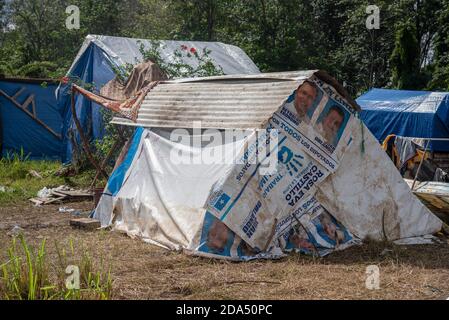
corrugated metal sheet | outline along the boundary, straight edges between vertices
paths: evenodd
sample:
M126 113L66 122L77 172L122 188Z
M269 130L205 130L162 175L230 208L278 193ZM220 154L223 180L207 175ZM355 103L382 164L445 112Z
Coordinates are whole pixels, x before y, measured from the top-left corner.
M279 108L282 103L298 86L304 80L312 76L317 71L299 71L297 72L273 73L254 75L213 77L198 79L188 79L169 81L161 83L150 91L141 105L136 123L120 118L114 118L112 123L147 127L192 128L195 121L201 121L201 128L234 129L248 129L261 128L266 120Z

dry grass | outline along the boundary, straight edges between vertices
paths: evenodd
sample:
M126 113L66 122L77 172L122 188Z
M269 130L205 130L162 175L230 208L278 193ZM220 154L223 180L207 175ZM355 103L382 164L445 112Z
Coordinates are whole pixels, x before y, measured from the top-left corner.
M118 233L105 231L97 231L91 232L73 229L67 225L70 215L58 213L58 206L49 206L38 208L23 204L17 206L0 208L0 261L5 260L5 250L10 240L7 231L17 224L25 229L24 234L29 242L36 246L42 239L47 238L48 260L57 262L57 252L52 243L56 242L61 246L68 246L70 239L74 240L74 247L78 249L75 254L80 256L84 249L97 255L93 258L98 262L102 260L112 264L113 298L118 299L441 299L449 297L449 245L395 246L384 243L372 243L338 252L321 259L295 254L278 261L255 261L247 263L234 263L189 256L182 253L168 251ZM369 290L365 288L366 267L373 264L378 265L380 269L380 290ZM70 204L72 208L88 210L92 207L90 202ZM382 254L385 248L393 250Z

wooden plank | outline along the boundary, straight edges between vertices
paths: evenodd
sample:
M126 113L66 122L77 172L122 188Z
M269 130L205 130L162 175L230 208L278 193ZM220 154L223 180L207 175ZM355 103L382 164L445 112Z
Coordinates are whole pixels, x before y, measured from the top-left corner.
M56 190L57 193L63 195L71 197L92 197L93 195L93 193L80 191L72 190L71 191L67 190ZM53 192L55 192L54 190Z
M56 190L52 190L51 193L53 195L59 197L64 197L62 198L68 197L67 195L61 192Z
M33 102L35 97L34 94L31 94L22 105L22 108L26 110L27 110L28 105Z
M421 196L425 199L432 205L440 209L449 209L449 206L443 201L437 197L435 196L430 195L426 195L422 194Z
M426 207L442 220L449 223L449 183L427 181L425 182L417 182L413 191L414 195L418 197L423 203ZM404 179L408 184L411 189L413 181L408 179Z
M13 100L16 100L20 95L21 94L25 91L25 87L21 87L12 97Z
M106 179L107 180L109 179L109 175L106 173L105 169L101 168L99 163L97 161L93 156L90 150L90 146L88 141L84 134L84 132L80 122L77 116L75 105L75 86L77 85L72 85L71 100L71 108L73 120L77 129L84 149L87 157L97 170L101 172Z
M35 118L37 118L36 110L36 106L35 101L33 98L32 105L32 111Z
M53 203L55 202L64 200L66 197L65 195L64 197L60 197L48 200L43 203L44 204L48 204Z
M34 203L34 204L38 206L43 204L45 202L38 198L31 198L30 201Z
M81 229L92 230L97 229L101 227L100 221L95 219L89 218L75 218L70 220L70 225L73 227Z

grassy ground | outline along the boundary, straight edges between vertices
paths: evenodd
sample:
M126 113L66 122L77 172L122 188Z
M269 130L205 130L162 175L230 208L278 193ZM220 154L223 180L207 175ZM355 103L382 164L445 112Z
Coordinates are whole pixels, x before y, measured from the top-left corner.
M53 161L20 161L18 156L14 156L10 159L0 159L0 206L10 205L16 203L20 203L36 196L37 192L44 187L56 187L62 185L66 185L78 188L85 188L89 186L92 180L94 174L93 170L86 171L74 177L62 177L54 174L61 168L61 163ZM42 178L34 177L32 171L37 172Z
M445 299L449 297L449 245L446 240L441 244L414 246L397 246L386 243L372 243L350 248L323 258L315 258L294 253L279 261L255 261L247 263L233 263L189 256L181 252L171 252L115 232L78 230L69 226L70 213L59 213L60 204L36 207L26 200L43 187L53 187L63 184L78 186L88 186L92 175L88 173L69 179L55 176L54 172L61 166L58 162L0 162L0 185L7 188L6 192L0 191L0 266L11 259L8 254L12 239L11 230L20 227L28 243L36 249L45 239L47 264L50 279L58 281L61 249L71 253L71 263L83 263L86 253L92 258L92 269L104 274L111 269L112 289L112 298L117 299ZM370 290L366 288L367 268L371 265L377 265L380 270L380 290ZM85 213L93 209L93 202L64 203L63 205ZM29 170L37 171L43 178L35 178ZM0 284L0 297L4 296L5 287Z
M38 208L25 203L0 208L0 264L7 259L6 250L12 240L8 233L16 224L23 228L26 239L36 247L46 238L49 266L57 264L58 256L55 243L69 251L71 241L75 252L75 260L80 259L85 251L90 253L96 266L104 265L105 271L111 266L112 298L117 299L441 299L449 297L449 244L411 246L396 246L385 243L371 243L341 251L321 259L295 254L278 261L257 261L246 263L233 263L189 256L183 253L168 251L118 233L109 231L86 231L71 228L68 223L71 215L59 213L57 204ZM370 290L366 288L366 268L370 265L377 265L380 269L380 290ZM80 211L90 211L93 206L91 202L66 204ZM386 248L393 251L384 252Z

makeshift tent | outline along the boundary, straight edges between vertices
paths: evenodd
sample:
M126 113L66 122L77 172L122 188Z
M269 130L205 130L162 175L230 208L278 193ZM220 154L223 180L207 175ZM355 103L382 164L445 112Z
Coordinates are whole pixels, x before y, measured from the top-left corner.
M67 74L72 79L76 79L86 84L95 86L97 91L116 76L116 73L122 74L126 65L142 62L141 46L148 50L157 42L161 59L167 63L181 60L182 63L197 68L198 61L193 54L184 55L180 58L175 56L175 51L180 50L181 45L190 49L194 48L200 53L205 49L210 50L209 58L217 68L221 67L224 74L251 74L260 72L257 67L245 53L238 47L217 42L173 41L161 41L155 42L148 40L106 36L88 35ZM70 110L70 83L60 87L58 91L58 103L64 110L63 143L64 150L62 156L64 163L72 160L73 143L79 140ZM78 96L76 100L76 110L81 123L87 136L92 139L101 138L105 132L99 107L82 96Z
M247 260L257 258L275 258L293 250L322 256L357 243L362 239L388 240L411 239L439 231L443 224L413 194L385 153L358 117L358 106L335 80L322 71L265 74L250 76L230 76L161 82L148 93L140 108L136 122L118 117L112 121L117 124L139 126L133 138L125 147L110 178L94 214L103 227L107 226L169 249L184 249L188 253L235 260Z
M31 159L60 159L62 147L61 130L62 132L62 111L56 100L55 93L58 83L52 80L44 79L28 79L0 78L0 140L1 152L3 156L15 154L22 154Z
M361 116L362 120L380 142L383 142L386 137L391 134L404 137L419 138L449 138L449 92L443 92L411 91L404 90L372 89L360 97L356 100L362 109ZM432 141L429 146L431 151L442 152L449 152L449 141Z

